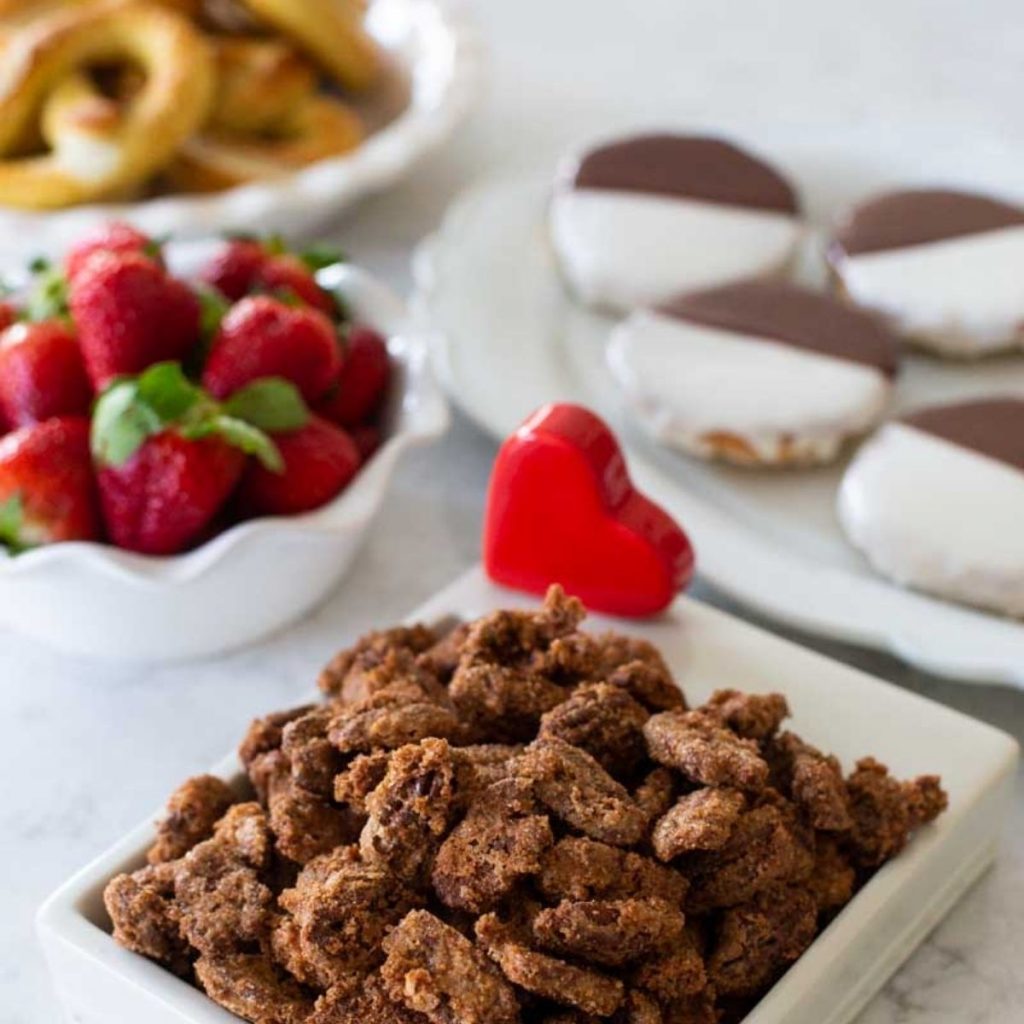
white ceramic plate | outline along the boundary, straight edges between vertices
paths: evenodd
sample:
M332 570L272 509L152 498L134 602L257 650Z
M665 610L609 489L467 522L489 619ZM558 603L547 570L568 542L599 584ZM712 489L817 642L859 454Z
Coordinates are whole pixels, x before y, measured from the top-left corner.
M285 232L294 239L316 230L326 219L368 193L385 188L407 174L421 157L446 141L467 112L478 90L483 58L480 43L465 14L462 0L374 0L368 14L368 29L387 54L388 80L382 88L358 104L370 126L385 119L360 147L349 154L317 163L292 176L203 196L171 195L136 203L92 205L41 213L0 207L0 258L61 253L90 226L114 217L130 220L151 235L191 239L230 229ZM408 100L395 114L396 95L408 90Z
M416 313L434 326L436 366L451 396L473 420L498 439L507 435L532 411L550 400L576 400L604 414L627 444L630 468L638 485L680 519L696 543L699 571L712 584L758 611L813 633L891 652L926 670L965 681L1024 684L1024 625L902 589L879 578L843 539L833 508L842 467L790 472L761 472L712 466L665 450L644 437L627 416L603 356L612 320L582 310L567 297L548 244L544 214L548 186L545 180L496 182L473 190L454 205L439 232L425 243L416 257ZM1024 359L1016 357L969 365L939 363L912 357L900 383L899 406L917 406L933 400L1014 388L1024 393ZM807 277L814 273L813 239L802 272Z
M688 696L700 702L721 685L785 693L793 711L792 727L815 744L836 753L846 766L871 752L902 777L939 771L950 796L949 811L919 834L905 852L878 872L748 1017L744 1024L842 1024L851 1020L990 862L1012 792L1018 750L1013 739L989 726L780 639L690 599L680 598L662 618L625 628L658 644ZM114 874L140 866L154 834L149 819L55 893L38 912L38 929L56 985L71 1020L89 1024L223 1024L236 1020L197 991L153 963L118 948L112 940L102 901L102 889ZM498 607L524 607L537 602L492 586L474 569L413 614L413 620L436 621L449 616L472 617ZM237 777L238 765L234 754L215 769L225 778ZM590 627L623 626L596 617Z
M72 542L45 546L14 556L0 551L0 624L69 652L114 660L172 661L220 653L247 644L302 617L338 585L359 549L387 491L397 463L409 448L435 439L446 430L449 418L445 401L430 369L427 338L411 329L405 304L377 279L355 267L343 264L322 270L320 281L338 291L357 319L387 334L395 373L385 417L386 440L342 494L318 509L296 516L259 518L236 524L190 552L167 557L145 556L94 542ZM195 270L207 246L203 243L173 244L166 251L173 270L185 275Z

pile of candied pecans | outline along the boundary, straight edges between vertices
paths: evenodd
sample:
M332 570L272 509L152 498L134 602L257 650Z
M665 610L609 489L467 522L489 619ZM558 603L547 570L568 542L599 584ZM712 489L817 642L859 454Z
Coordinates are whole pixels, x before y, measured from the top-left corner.
M144 869L111 880L105 896L117 941L199 985L214 1001L254 1024L577 1024L612 1017L617 1024L714 1024L741 1019L873 872L947 805L937 777L895 781L881 764L867 757L845 779L838 761L779 728L788 711L784 697L720 690L701 708L689 710L657 650L640 639L580 632L583 606L553 587L539 612L498 611L440 637L423 625L372 633L333 659L320 678L327 702L254 721L239 750L256 799L246 802L213 776L191 779L173 795Z

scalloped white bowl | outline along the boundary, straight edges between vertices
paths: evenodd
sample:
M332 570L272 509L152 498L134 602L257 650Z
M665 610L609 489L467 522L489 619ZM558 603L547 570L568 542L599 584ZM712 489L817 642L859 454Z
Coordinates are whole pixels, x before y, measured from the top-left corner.
M197 238L228 228L288 233L292 237L313 233L325 220L367 194L392 185L411 170L417 161L449 138L476 98L483 63L480 43L467 18L462 0L374 0L368 15L368 29L382 47L399 76L408 81L408 103L394 119L368 137L360 147L346 155L321 161L295 174L210 195L169 195L134 203L85 205L51 212L22 211L0 205L0 257L61 253L88 228L112 218L128 220L153 236L172 235L178 239Z
M249 643L304 616L336 587L350 565L383 499L399 457L410 447L439 437L448 426L447 406L430 372L427 339L411 329L404 302L369 274L343 264L330 270L335 285L356 317L387 334L396 374L386 418L386 441L341 496L317 510L300 516L263 518L236 525L189 553L167 557L143 556L96 543L64 543L36 549L17 556L0 555L0 624L70 652L119 660L177 660L215 654Z

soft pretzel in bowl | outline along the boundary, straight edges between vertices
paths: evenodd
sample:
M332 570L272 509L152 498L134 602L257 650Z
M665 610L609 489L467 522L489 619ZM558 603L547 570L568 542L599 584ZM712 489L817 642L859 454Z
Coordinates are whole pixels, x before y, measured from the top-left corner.
M362 141L364 134L360 120L350 108L339 100L314 94L297 106L286 120L265 136L247 136L212 129L188 140L182 147L164 175L172 188L188 192L211 192L292 173L314 162L350 151Z
M188 20L157 5L118 0L94 5L76 4L38 21L9 38L0 72L0 158L0 202L28 208L52 208L114 196L143 183L161 168L206 119L214 92L214 57L208 44ZM140 66L144 73L140 87L126 104L101 110L90 82L81 75L91 65L123 61ZM38 114L57 93L57 114L42 115L50 150L42 155L15 156ZM84 117L68 113L85 110Z
M360 0L242 0L243 6L260 22L276 29L306 52L328 73L345 87L356 91L366 89L376 79L380 66L380 56L377 46L364 27L366 5Z

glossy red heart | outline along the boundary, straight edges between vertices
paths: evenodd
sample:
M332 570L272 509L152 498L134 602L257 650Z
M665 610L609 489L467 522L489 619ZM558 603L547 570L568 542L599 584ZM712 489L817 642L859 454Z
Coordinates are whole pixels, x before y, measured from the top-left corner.
M572 404L551 404L534 413L504 442L498 454L490 481L483 540L485 570L495 582L541 595L551 583L558 583L594 610L631 617L652 615L664 609L693 576L694 554L688 537L667 513L633 488L618 441L604 422L588 410Z

